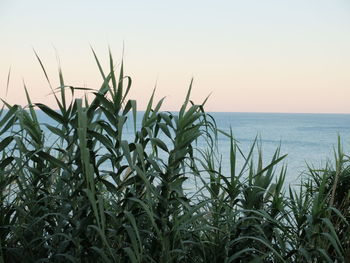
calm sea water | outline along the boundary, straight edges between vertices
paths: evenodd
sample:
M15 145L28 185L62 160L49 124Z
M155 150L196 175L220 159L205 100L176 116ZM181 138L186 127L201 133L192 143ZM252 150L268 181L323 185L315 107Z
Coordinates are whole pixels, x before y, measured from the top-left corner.
M306 163L313 165L316 169L322 167L329 160L333 161L334 149L337 145L337 136L340 135L343 143L343 148L345 152L349 152L350 148L350 114L296 114L274 113L212 113L216 120L219 128L228 131L231 126L235 137L239 141L242 148L247 152L254 139L257 135L261 138L264 160L267 161L271 158L276 148L281 144L281 154L289 154L284 162L288 167L286 183L297 183L299 175L306 170ZM219 147L220 151L223 155L223 163L228 164L227 157L229 153L227 139L222 136L219 141Z
M302 114L268 113L210 113L215 119L218 127L228 133L231 127L235 138L239 141L239 145L247 155L249 148L256 136L261 139L264 161L266 165L279 145L281 145L281 154L289 154L284 161L288 168L286 183L298 183L298 178L306 169L306 162L317 168L324 166L326 162L333 159L333 151L337 144L337 135L340 134L343 144L344 152L350 151L350 114ZM219 136L218 147L219 153L222 157L223 172L228 173L229 169L229 139L223 135ZM122 138L127 139L131 138L133 130L131 122ZM41 111L38 118L43 122L49 121ZM141 121L143 112L138 112L138 123ZM198 146L202 148L201 142ZM243 163L241 159L238 163Z

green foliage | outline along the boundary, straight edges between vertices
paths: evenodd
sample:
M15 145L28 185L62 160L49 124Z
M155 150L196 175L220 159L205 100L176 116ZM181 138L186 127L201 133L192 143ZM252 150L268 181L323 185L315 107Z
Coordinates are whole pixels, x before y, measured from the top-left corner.
M346 262L350 255L349 203L350 189L350 174L349 157L343 153L340 142L335 153L335 166L328 165L324 170L310 169L298 188L285 188L286 167L276 167L283 159L278 148L268 164L263 163L261 150L255 141L247 155L243 154L233 136L217 129L214 119L203 111L203 104L197 105L190 101L191 83L184 102L178 113L160 111L163 99L154 104L154 91L141 121L137 121L137 102L126 97L131 87L131 77L125 76L122 63L117 77L112 56L109 56L109 70L106 74L93 50L103 81L90 102L87 98L75 98L78 89L67 85L59 68L59 88L53 89L41 60L37 57L57 102L57 111L42 103L33 104L25 86L28 103L27 107L5 104L0 113L0 262L228 262ZM222 172L220 157L216 149L216 141L219 131L231 140L229 175ZM133 123L133 134L131 138L125 136L127 123ZM37 110L41 110L50 121L40 124ZM205 149L196 147L198 139L208 144ZM240 168L237 159L245 160ZM191 184L191 191L185 190Z

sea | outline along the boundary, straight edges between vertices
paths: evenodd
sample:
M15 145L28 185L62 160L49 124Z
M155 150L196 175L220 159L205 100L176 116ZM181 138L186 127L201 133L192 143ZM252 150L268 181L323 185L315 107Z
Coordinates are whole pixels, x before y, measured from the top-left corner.
M215 119L219 128L228 132L231 127L234 137L247 155L249 148L257 136L261 146L264 164L268 164L277 148L280 147L281 155L287 154L287 156L283 161L283 165L287 166L286 184L299 184L303 176L306 176L308 165L316 169L324 168L326 164L330 165L334 167L334 152L337 148L338 142L338 136L340 136L343 150L346 154L350 152L350 114L312 114L278 113L218 113L211 113ZM225 136L221 136L218 143L220 151L223 156L223 164L227 166L229 163L229 145L228 140Z
M338 136L340 136L344 153L350 153L350 114L311 114L277 113L246 113L224 112L208 112L215 119L217 127L221 130L229 134L231 129L237 144L245 155L248 155L249 150L255 139L262 150L264 164L268 165L277 148L280 147L280 151L281 155L287 154L287 156L277 168L276 173L283 165L287 167L286 184L297 185L302 177L306 175L308 165L316 169L320 168L324 168L326 164L330 165L334 165L334 152L337 148ZM217 144L217 150L218 159L221 163L223 173L229 175L230 155L230 140L226 135L219 134ZM127 130L123 135L123 139L128 140L132 139L133 129L132 121L128 121ZM38 112L39 120L42 123L49 122L48 118L41 112ZM137 112L138 127L142 118L143 112ZM203 149L207 146L204 141L200 141L197 146ZM244 160L242 156L238 156L238 167L243 164ZM255 160L258 155L257 149L254 153Z

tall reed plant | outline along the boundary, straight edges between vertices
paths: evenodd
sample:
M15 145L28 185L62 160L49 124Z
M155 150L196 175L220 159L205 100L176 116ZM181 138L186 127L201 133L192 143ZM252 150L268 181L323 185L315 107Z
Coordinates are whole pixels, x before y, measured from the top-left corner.
M0 262L228 262L349 262L350 231L349 226L349 157L343 153L340 142L335 155L335 165L316 170L310 167L299 187L288 187L283 183L288 169L279 163L286 157L277 149L271 160L265 163L256 139L247 154L243 153L233 136L218 129L213 118L204 111L204 104L194 104L190 99L192 81L183 104L176 113L161 110L163 99L154 103L154 91L139 121L136 101L128 98L132 82L124 73L123 62L117 73L111 53L109 57L108 71L104 71L94 51L94 58L103 80L98 90L82 89L92 94L92 99L76 96L79 89L66 84L60 68L58 88L52 86L42 61L37 58L56 101L56 107L32 102L26 87L24 87L28 104L24 107L4 102L0 114ZM222 168L216 142L218 136L227 136L230 141L230 171L227 175ZM38 114L45 114L46 123ZM205 142L205 148L201 147L199 142Z

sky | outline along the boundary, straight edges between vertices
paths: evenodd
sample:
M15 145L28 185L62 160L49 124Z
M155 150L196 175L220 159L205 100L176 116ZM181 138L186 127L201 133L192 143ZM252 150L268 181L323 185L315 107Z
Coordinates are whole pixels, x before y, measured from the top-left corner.
M53 85L58 87L58 70L57 57L59 57L66 83L70 85L98 89L102 82L90 48L94 48L106 70L108 69L108 47L112 51L117 68L123 58L126 73L134 80L129 98L138 100L138 110L145 108L152 90L156 87L156 99L166 97L163 110L178 110L186 95L191 79L194 78L192 99L196 103L201 103L210 94L206 107L206 111L245 112L338 113L350 113L350 0L247 0L243 1L227 0L179 0L175 1L137 0L124 1L54 0L0 0L0 97L11 103L26 105L23 81L27 87L33 102L43 102L55 108L54 100L33 50L38 53L44 64ZM9 89L6 94L6 86L9 69L11 67L11 79Z

